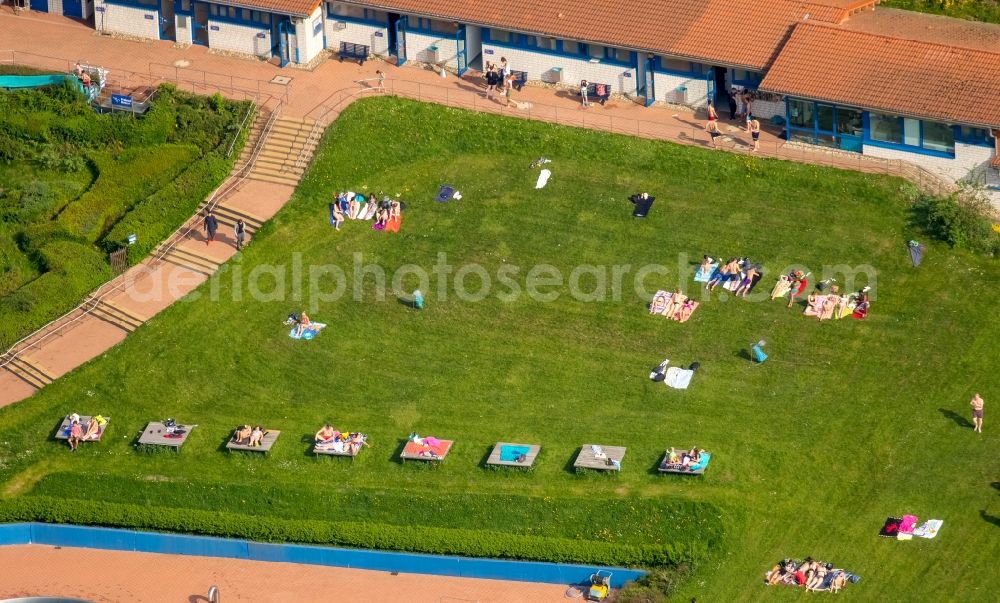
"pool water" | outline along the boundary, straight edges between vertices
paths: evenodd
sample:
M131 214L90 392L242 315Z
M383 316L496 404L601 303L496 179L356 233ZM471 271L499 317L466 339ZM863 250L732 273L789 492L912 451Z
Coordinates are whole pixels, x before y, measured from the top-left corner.
M502 445L500 451L500 460L508 462L516 462L521 455L527 455L530 449L528 446L522 446Z

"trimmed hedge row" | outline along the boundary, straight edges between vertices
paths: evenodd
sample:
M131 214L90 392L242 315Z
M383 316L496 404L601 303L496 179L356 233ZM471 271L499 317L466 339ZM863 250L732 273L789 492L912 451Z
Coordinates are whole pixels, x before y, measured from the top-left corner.
M146 530L155 530L237 538L266 542L287 542L466 556L558 562L594 563L627 566L662 566L696 561L708 556L708 546L703 542L681 542L662 545L640 545L562 538L518 535L505 532L418 526L403 526L358 522L333 522L313 520L288 520L259 515L253 516L217 511L168 508L43 497L23 497L0 501L0 522L36 521L50 523L65 523Z
M114 157L104 153L96 153L92 156L100 174L92 187L59 215L58 221L66 227L69 232L93 242L99 240L109 228L134 206L166 185L180 174L183 169L199 156L198 148L190 145L159 145L154 147L130 149Z

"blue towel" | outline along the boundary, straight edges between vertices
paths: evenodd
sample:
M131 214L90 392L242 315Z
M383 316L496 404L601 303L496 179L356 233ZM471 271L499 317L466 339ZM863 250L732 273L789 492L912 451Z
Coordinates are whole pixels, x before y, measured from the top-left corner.
M441 202L447 202L453 197L454 193L454 188L450 185L442 185L436 198L436 201Z
M310 327L302 331L301 335L296 335L297 326L292 327L289 333L289 337L293 339L312 340L326 325L323 323L317 323L313 322Z
M701 282L706 283L710 281L717 271L719 264L717 263L713 263L707 273L701 269L701 265L697 270L694 279L697 282Z

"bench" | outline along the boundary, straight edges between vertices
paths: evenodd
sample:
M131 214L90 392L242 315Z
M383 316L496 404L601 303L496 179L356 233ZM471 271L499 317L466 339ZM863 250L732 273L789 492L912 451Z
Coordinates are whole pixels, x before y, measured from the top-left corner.
M369 56L369 46L365 45L346 42L340 42L339 57L341 63L346 58L358 60L360 65L363 65L365 60L367 60Z
M528 80L528 76L527 72L511 70L512 84L513 88L517 91L520 92Z
M596 100L598 102L602 105L604 105L610 97L611 91L611 86L606 84L598 83L588 83L587 90L588 100L592 102ZM598 94L597 92L598 86L603 86L603 94Z

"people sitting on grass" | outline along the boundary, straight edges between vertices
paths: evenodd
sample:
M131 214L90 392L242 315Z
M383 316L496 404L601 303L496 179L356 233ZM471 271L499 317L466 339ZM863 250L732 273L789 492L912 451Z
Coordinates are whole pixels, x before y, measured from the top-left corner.
M851 295L840 295L838 286L834 284L826 295L815 289L806 299L806 307L802 313L806 316L816 317L820 320L842 319L850 315L859 319L866 317L870 304L867 287Z
M310 319L304 310L303 310L299 316L298 315L295 333L296 337L300 337L304 334L302 333L309 328L311 323Z
M835 568L832 564L814 560L809 556L799 565L794 560L785 559L776 564L765 575L765 584L770 585L780 584L799 587L804 587L809 591L820 591L839 592L848 581L858 582L861 578L842 569Z

